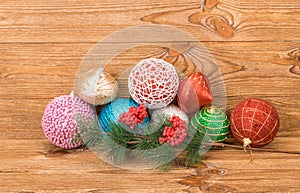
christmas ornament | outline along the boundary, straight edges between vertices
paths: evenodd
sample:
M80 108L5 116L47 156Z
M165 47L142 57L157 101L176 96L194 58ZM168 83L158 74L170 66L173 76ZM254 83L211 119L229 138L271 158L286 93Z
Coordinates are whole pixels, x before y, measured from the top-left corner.
M189 128L199 132L208 137L209 141L214 142L219 142L224 141L227 137L228 132L229 134L229 122L226 115L219 109L215 107L211 106L203 108L193 116L190 123Z
M74 93L87 102L94 105L101 105L106 104L110 102L116 98L118 89L118 84L115 78L110 75L109 73L103 72L103 68L100 68L96 73L92 72L87 73L80 76L78 81L76 81L74 88Z
M187 113L193 113L199 110L202 106L207 105L211 103L213 98L211 93L210 88L208 81L206 77L203 73L199 72L195 72L187 76L180 84L180 85L178 93L178 104L181 109Z
M100 125L103 130L107 132L111 131L112 124L118 124L120 123L119 120L123 122L121 114L126 113L131 111L133 110L128 110L132 107L137 107L140 105L131 99L125 98L118 98L111 103L107 104L102 110L100 114L99 119ZM144 124L148 122L149 121L149 117L147 115L143 120L142 124Z
M164 129L162 137L159 138L159 142L162 143L166 143L172 146L176 146L182 143L182 142L185 138L187 135L187 126L186 122L182 120L179 116L173 115L169 120L172 125L173 126L165 126Z
M271 142L274 138L279 128L279 117L277 112L275 108L268 102L262 99L256 98L250 98L243 101L236 106L232 112L230 117L230 121L231 131L233 135L239 142L245 146L258 147L262 146Z
M171 64L162 60L154 58L143 60L136 65L132 70L129 76L128 81L128 85L129 91L133 99L140 104L144 105L150 109L155 109L164 107L171 103L175 97L177 93L179 85L179 79L175 69Z
M160 123L162 118L165 118L163 117L167 116L171 117L175 115L179 117L181 120L185 121L188 126L189 122L189 118L186 114L186 113L181 110L181 109L174 105L169 105L169 106L159 109L154 110L151 115L151 120L155 123Z
M83 121L88 119L95 118L95 112L93 108L89 104L82 100L78 96L70 95L63 95L52 100L47 106L45 110L44 114L42 118L42 126L45 135L52 143L58 147L68 149L75 148L81 145L82 141L76 142L72 142L73 137L76 135L79 129L77 118Z

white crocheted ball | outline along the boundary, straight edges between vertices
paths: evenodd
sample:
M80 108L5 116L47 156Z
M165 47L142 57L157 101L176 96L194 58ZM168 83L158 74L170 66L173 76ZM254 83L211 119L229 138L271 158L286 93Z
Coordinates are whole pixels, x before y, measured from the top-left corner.
M176 71L173 65L163 60L158 59L154 58L144 60L140 61L132 70L129 76L128 80L128 84L129 92L134 100L138 103L144 105L150 109L155 109L164 107L171 103L175 97L177 93L179 85L179 79Z

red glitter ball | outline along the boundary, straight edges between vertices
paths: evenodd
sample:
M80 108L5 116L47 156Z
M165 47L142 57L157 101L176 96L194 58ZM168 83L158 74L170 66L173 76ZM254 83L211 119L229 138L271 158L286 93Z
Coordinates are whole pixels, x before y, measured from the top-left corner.
M275 108L268 102L262 99L256 98L250 98L243 101L237 105L231 114L230 121L231 131L233 135L239 142L245 146L258 147L265 145L269 143L273 140L275 136L278 131L280 123L278 114Z
M209 84L207 78L203 73L199 72L195 72L187 76L180 84L179 90L178 93L178 103L180 108L187 113L192 113L197 111L202 107L211 103L213 98L211 93Z

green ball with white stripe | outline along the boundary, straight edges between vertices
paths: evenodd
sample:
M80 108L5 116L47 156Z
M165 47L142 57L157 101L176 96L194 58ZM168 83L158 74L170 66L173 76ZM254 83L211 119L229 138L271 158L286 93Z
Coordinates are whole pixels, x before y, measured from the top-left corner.
M220 142L224 141L227 137L227 135L229 132L229 122L227 117L225 113L224 113L219 109L213 106L206 106L208 107L204 107L192 117L191 121L189 125L189 128L199 132L209 139L210 142Z

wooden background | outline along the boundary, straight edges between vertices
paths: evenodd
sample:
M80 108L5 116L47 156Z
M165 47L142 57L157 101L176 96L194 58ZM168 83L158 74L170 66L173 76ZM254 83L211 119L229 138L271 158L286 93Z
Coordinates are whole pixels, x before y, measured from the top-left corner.
M70 93L78 66L90 48L100 40L112 32L131 26L150 23L172 25L193 35L205 45L215 59L222 72L227 92L227 101L229 114L238 102L245 98L254 96L266 98L277 108L280 115L281 125L277 138L265 148L288 150L300 150L300 93L299 89L300 77L300 0L271 0L267 1L255 0L208 0L204 1L194 0L107 0L96 1L82 0L55 1L41 0L0 0L0 182L0 192L177 192L300 192L300 155L254 152L254 163L249 165L249 154L241 150L227 149L217 149L209 151L204 160L204 164L190 169L178 167L168 173L160 173L156 171L126 171L106 164L89 151L81 149L66 151L57 149L44 137L41 127L41 119L45 106L56 96ZM135 56L120 57L118 61L125 63L139 56L138 52Z

